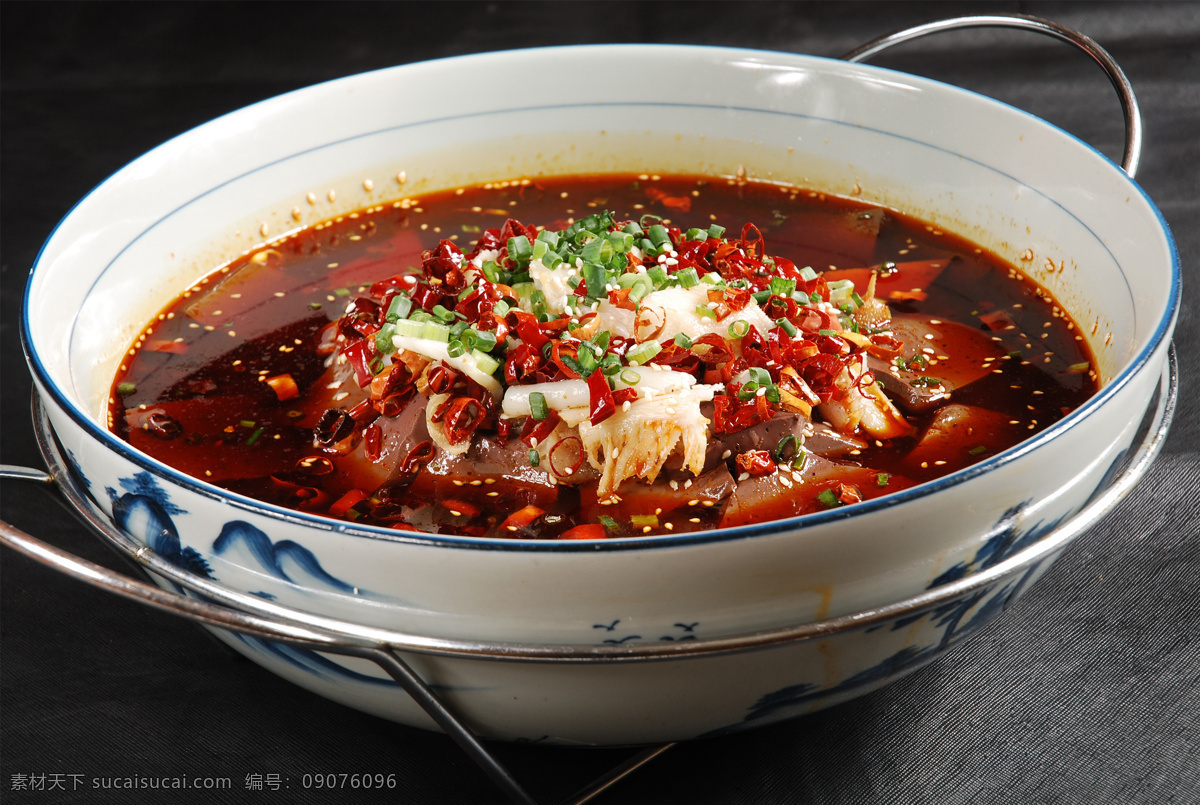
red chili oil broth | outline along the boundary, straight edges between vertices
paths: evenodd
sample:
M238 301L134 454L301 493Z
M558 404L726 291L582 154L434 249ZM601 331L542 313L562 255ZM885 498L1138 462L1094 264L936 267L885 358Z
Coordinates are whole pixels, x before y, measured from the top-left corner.
M979 365L982 377L954 391L948 401L989 410L988 421L966 429L954 447L918 463L906 459L934 414L907 415L916 435L870 444L843 459L867 499L920 483L990 457L1052 425L1097 391L1098 383L1086 340L1048 293L1008 264L965 240L895 212L792 187L689 176L602 175L516 181L445 191L352 213L290 235L214 271L171 303L139 336L111 388L108 427L135 447L186 474L269 503L323 514L362 477L314 447L313 430L328 401L319 387L328 354L319 349L326 327L376 280L421 268L422 253L448 238L468 253L484 229L501 227L507 218L554 229L606 208L622 221L653 214L683 229L720 224L732 233L751 221L762 232L766 251L820 271L933 261L947 264L933 280L914 289L898 274L903 298L887 298L891 311L965 324L975 331L970 343L948 344L956 361ZM697 496L686 503L633 480L624 482L618 502L596 501L595 483L542 490L519 484L440 477L421 479L387 510L403 514L374 520L351 508L349 517L408 530L481 536L554 537L580 524L604 522L609 536L678 533L743 522L721 519L721 506ZM785 509L762 508L756 520L826 509L833 480L805 475L787 488ZM546 510L536 529L501 534L498 523L531 502ZM267 380L287 375L295 382L299 396L283 400ZM637 518L658 511L654 526Z

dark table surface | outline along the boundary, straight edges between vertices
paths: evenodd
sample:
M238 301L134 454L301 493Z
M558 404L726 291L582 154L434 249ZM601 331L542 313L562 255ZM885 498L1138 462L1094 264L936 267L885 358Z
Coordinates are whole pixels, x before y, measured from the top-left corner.
M162 141L235 108L308 84L393 64L511 47L601 42L662 42L745 46L835 56L876 35L937 17L983 12L1034 13L1085 31L1118 58L1139 96L1145 119L1145 149L1138 179L1173 228L1186 281L1176 337L1182 378L1178 416L1164 451L1141 487L1115 513L1074 543L1048 574L995 624L927 668L883 690L815 715L741 735L678 746L609 793L609 802L768 803L979 802L1200 803L1200 337L1190 276L1200 252L1200 7L1194 3L807 3L29 4L6 1L1 7L0 145L3 162L0 324L2 463L40 467L29 418L30 381L17 336L22 289L40 245L72 204L115 170ZM382 792L345 791L345 801L494 802L499 793L448 739L354 712L290 685L227 650L195 625L94 590L5 550L0 579L0 798L7 802L331 802L339 796L301 787L304 773L394 773L398 787ZM1060 43L1023 32L957 32L905 46L875 62L965 86L1041 115L1118 159L1123 137L1118 103L1105 78L1084 55ZM498 746L499 756L538 799L555 802L629 755L628 751ZM0 498L3 519L95 562L125 567L46 492L8 482ZM107 777L228 777L226 791L155 792L93 789ZM291 786L271 789L272 775Z

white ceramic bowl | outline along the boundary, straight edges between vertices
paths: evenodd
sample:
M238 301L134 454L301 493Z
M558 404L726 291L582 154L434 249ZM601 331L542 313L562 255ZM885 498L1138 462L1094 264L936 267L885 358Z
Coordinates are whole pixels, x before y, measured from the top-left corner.
M506 52L412 65L334 81L257 104L186 133L131 163L83 199L48 239L29 281L23 327L27 356L67 460L114 523L147 547L222 584L307 612L434 637L523 643L595 645L716 638L811 622L885 605L993 565L1054 529L1091 499L1130 444L1163 372L1179 299L1179 269L1167 225L1141 189L1102 154L1037 118L965 91L882 69L779 53L692 47L605 46ZM969 469L880 500L799 518L701 534L592 542L526 542L416 535L362 528L264 505L181 475L129 447L102 427L105 400L118 360L150 317L211 267L294 227L350 210L460 184L539 174L633 171L735 174L741 167L752 177L790 182L897 208L967 237L1015 263L1054 294L1088 335L1105 385L1096 398L1033 439ZM921 658L925 648L948 642L942 621L930 613L921 626L861 631L839 650L809 642L774 660L736 663L739 686L716 684L733 662L725 655L691 660L675 694L663 695L670 663L602 665L559 680L522 676L523 664L431 661L421 669L460 694L471 719L490 736L607 743L686 737L790 714L866 687L889 657ZM423 719L384 686L230 638L240 649L281 673L344 702L415 724ZM682 710L719 692L723 705Z

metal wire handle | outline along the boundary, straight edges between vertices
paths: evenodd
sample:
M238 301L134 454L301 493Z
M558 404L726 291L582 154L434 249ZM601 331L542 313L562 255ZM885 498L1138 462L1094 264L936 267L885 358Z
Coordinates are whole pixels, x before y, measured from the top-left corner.
M845 61L859 63L884 50L898 44L929 35L951 30L984 27L1014 28L1036 32L1074 45L1089 55L1104 71L1118 94L1125 122L1125 140L1121 168L1133 179L1139 165L1142 146L1142 124L1140 111L1132 86L1122 70L1109 53L1091 38L1073 29L1039 17L1015 14L1011 15L973 15L940 20L904 29L872 40L840 56Z

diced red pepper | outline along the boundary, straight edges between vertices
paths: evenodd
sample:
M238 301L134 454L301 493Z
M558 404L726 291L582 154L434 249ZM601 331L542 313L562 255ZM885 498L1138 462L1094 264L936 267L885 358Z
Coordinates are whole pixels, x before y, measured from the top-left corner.
M637 400L639 395L636 389L632 387L626 387L619 389L613 390L612 394L615 405L620 406L627 402L631 403Z
M501 523L500 528L501 532L515 532L521 529L529 527L532 523L540 517L545 514L545 510L530 504L517 511L512 514Z
M290 374L283 374L267 378L265 382L270 386L277 396L278 400L283 401L298 397L300 392L296 383Z
M368 498L368 494L358 489L351 489L329 507L329 515L336 517L344 517L351 508L358 503Z
M479 507L466 501L454 499L445 499L438 502L442 506L457 516L474 517L479 515L481 511Z
M582 524L574 527L560 534L557 538L563 540L597 539L601 539L605 538L606 534L604 527L599 524Z

